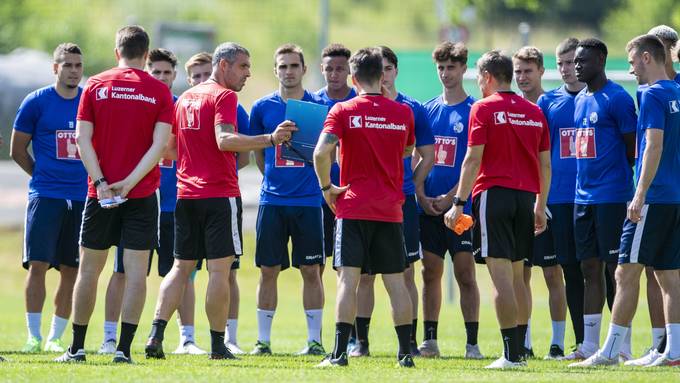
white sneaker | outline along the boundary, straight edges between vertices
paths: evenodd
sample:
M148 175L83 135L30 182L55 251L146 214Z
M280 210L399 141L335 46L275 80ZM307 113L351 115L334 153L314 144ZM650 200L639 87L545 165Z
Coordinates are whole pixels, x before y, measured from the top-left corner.
M240 348L237 344L228 342L225 342L225 345L232 354L237 355L243 355L247 353L241 349Z
M569 354L565 356L562 360L583 360L587 359L593 355L595 354L593 353L589 353L582 350L582 347L579 346L578 348Z
M680 365L680 356L679 358L671 359L668 354L664 353L659 356L655 361L644 367L655 367L666 366L679 367Z
M655 349L651 349L645 354L641 357L637 359L627 361L623 364L626 366L631 366L642 367L647 366L651 364L659 358L662 354Z
M633 359L633 355L632 354L627 352L621 351L619 355L619 361L620 363L624 363Z
M202 355L207 354L207 352L199 348L195 343L191 341L188 341L183 344L178 346L178 348L172 353L175 354L181 354L198 355Z
M485 367L485 369L512 369L526 367L527 365L526 361L514 362L508 361L503 355L501 357Z
M110 339L103 342L98 351L98 354L114 354L116 350L116 340Z
M582 361L569 364L568 367L573 368L588 368L600 366L613 366L619 364L619 357L617 356L611 359L606 357L598 351L588 358Z
M466 344L465 360L466 359L483 359L484 357L479 348L479 344L475 345Z
M421 356L427 358L435 358L440 357L440 351L438 347L437 340L435 339L430 339L428 340L424 340L418 348Z

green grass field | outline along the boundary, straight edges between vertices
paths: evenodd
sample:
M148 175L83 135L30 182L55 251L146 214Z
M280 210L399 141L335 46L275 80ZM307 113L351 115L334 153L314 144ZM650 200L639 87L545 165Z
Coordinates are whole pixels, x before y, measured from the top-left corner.
M91 381L131 382L146 381L225 381L236 382L301 381L422 382L439 381L554 382L673 382L680 377L679 370L660 369L646 370L619 367L584 371L567 370L566 362L548 362L538 359L529 361L529 367L521 371L488 372L482 368L501 353L502 348L490 294L490 281L484 267L477 270L482 302L479 341L481 350L489 359L481 361L467 361L462 358L465 340L463 321L457 304L444 304L439 327L439 343L444 357L436 360L416 359L416 370L395 369L396 336L389 317L389 303L381 285L376 288L376 307L370 333L372 358L352 359L348 368L331 370L317 370L312 367L319 361L319 357L299 357L292 355L303 347L306 339L306 323L301 304L301 278L295 270L284 272L280 279L279 303L272 334L273 357L242 357L237 361L209 361L206 357L170 356L164 361L146 361L143 355L143 345L149 331L160 278L153 276L149 278L147 303L133 347L133 357L137 364L132 366L111 365L109 356L101 357L94 354L102 339L103 313L103 295L110 272L111 260L100 281L99 296L85 347L91 352L86 365L59 365L51 362L54 354L29 355L17 353L26 339L23 293L24 270L20 266L22 233L14 231L0 231L0 262L3 266L3 276L0 280L0 354L8 358L9 362L0 364L0 381L50 382ZM238 338L242 348L250 350L256 339L255 293L258 274L253 264L253 234L246 235L246 252L239 275L242 296ZM534 312L532 322L534 350L541 357L548 351L551 331L547 305L547 294L539 270L534 268ZM331 271L324 276L327 295L324 323L324 339L327 350L332 347L334 327L335 274ZM643 296L634 325L633 349L637 356L647 347L651 338L645 300ZM200 346L209 347L208 325L200 302L197 306L197 341ZM166 333L165 349L172 352L178 341L176 324L173 320ZM203 301L207 275L204 271L197 277L197 302ZM43 336L47 333L53 309L49 297L44 309ZM51 272L48 278L48 296L56 284L56 273ZM574 343L568 323L566 345ZM606 335L608 316L606 312L601 337ZM418 340L422 339L422 326L418 332ZM68 329L64 341L71 341Z

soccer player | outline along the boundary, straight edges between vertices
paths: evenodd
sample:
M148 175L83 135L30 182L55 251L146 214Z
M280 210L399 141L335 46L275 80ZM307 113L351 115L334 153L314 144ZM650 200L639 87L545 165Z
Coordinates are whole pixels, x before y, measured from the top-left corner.
M472 240L470 230L459 236L444 226L444 214L451 206L456 192L461 166L465 151L461 149L467 146L469 112L475 100L465 92L462 85L463 76L467 69L468 51L464 44L446 41L438 45L432 54L443 90L442 94L423 104L435 138L435 163L424 183L425 198L419 200L420 241L423 252L422 270L423 282L422 292L424 340L418 348L422 357L439 357L440 353L437 341L437 329L442 297L441 279L443 275L446 252L450 254L454 267L454 273L460 292L460 305L464 320L467 337L465 348L465 357L471 359L483 358L477 342L480 298L475 273L475 263L472 254ZM466 213L470 214L470 203L466 208Z
M415 127L415 149L419 160L417 164L412 166L412 156L404 157L404 175L403 190L405 197L403 207L403 226L407 257L407 266L404 272L407 287L412 303L412 326L410 346L411 352L415 357L419 355L416 337L418 310L418 293L414 277L414 263L421 259L418 214L416 199L416 194L419 199L425 199L424 182L434 163L434 139L426 112L420 102L402 93L397 91L395 82L398 74L398 57L389 47L380 46L383 57L383 84L387 97L410 107L414 115ZM365 272L361 278L358 290L356 328L356 340L350 350L350 356L368 356L369 352L368 332L374 304L374 286L375 276Z
M82 52L76 44L64 43L57 46L53 54L53 71L55 75L55 83L30 93L18 109L11 138L11 158L31 177L25 227L23 265L28 271L25 286L26 318L28 330L28 339L21 352L41 352L41 317L46 294L45 277L48 269L54 267L59 271L60 281L54 297L55 312L52 318L51 328L43 351L54 352L65 352L61 338L71 313L71 298L77 273L78 261L78 237L86 191L85 185L87 174L77 151L75 129L76 114L83 89L78 86L83 76ZM27 149L32 144L32 155Z
M622 226L626 216L626 201L630 201L633 193L632 170L629 164L635 157L635 132L637 119L633 100L621 86L607 79L605 72L607 46L601 41L593 38L580 41L575 52L575 72L578 80L587 84L587 88L583 89L575 98L574 122L576 129L575 147L577 170L574 221L574 230L577 258L581 263L585 284L584 307L584 339L582 345L565 359L585 359L594 354L599 347L601 321L606 289L605 268L614 276L618 257ZM631 359L629 337L622 351L622 358Z
M321 72L326 83L325 87L319 90L314 94L319 100L331 109L336 103L346 101L356 96L356 91L347 84L347 79L350 73L348 61L351 55L351 51L341 44L334 43L329 45L322 50L321 55ZM325 256L329 257L333 255L333 248L335 225L335 215L325 202L322 200L324 236L324 248ZM333 160L331 167L331 180L335 185L339 184L339 178L340 170L336 160L336 156L332 156ZM320 265L322 275L324 270L324 265Z
M314 164L320 187L326 201L337 217L334 265L338 272L335 349L317 367L347 366L348 362L346 352L356 308L358 286L362 271L375 275L380 273L392 304L392 314L399 343L398 362L400 367L414 367L410 346L412 309L403 274L406 264L406 257L402 225L403 219L402 205L404 200L403 188L404 158L411 156L415 142L412 110L407 106L381 95L383 80L383 51L378 48L366 48L360 50L350 58L352 81L359 94L355 99L336 104L328 115L314 153ZM339 142L340 176L341 187L330 183L332 154Z
M177 191L176 165L174 160L163 159L159 164L161 173L160 196L160 209L159 246L155 249L158 256L158 276L163 277L172 269L174 248L174 214ZM104 334L104 341L99 350L100 354L115 353L117 323L120 313L122 303L124 282L124 271L123 248L118 247L114 271L107 287L105 311ZM187 284L180 308L178 310L178 323L180 331L180 338L179 345L174 354L206 354L195 344L194 329L194 317L195 297L193 280L194 274ZM150 50L146 65L146 69L153 77L167 85L171 89L177 74L176 70L177 58L172 52L162 48ZM149 266L151 263L152 251L150 255ZM175 101L177 96L172 96Z
M602 347L585 361L571 364L570 367L589 367L618 364L620 351L635 313L638 301L640 276L645 266L652 266L663 293L663 304L666 317L667 344L665 349L649 366L680 366L680 283L680 192L677 180L680 158L680 85L669 79L665 66L666 55L663 43L655 35L642 35L631 40L626 47L631 70L640 84L647 84L648 88L642 93L637 128L637 147L639 151L636 163L637 185L633 199L628 206L626 220L624 224L616 273L617 289L608 335Z
M512 60L498 51L489 51L477 61L478 83L484 99L474 104L470 112L470 130L467 149L453 206L445 215L445 224L453 230L471 191L473 200L473 215L475 219L473 238L476 253L487 265L494 287L494 301L504 346L504 355L486 367L492 369L516 368L526 366L521 345L525 337L520 325L526 325L528 314L523 274L523 260L532 253L534 234L539 234L546 229L546 205L550 180L550 160L549 129L540 108L511 91L513 68Z
M566 323L566 298L564 282L553 243L551 223L549 218L546 231L538 235L534 243L533 251L525 261L524 276L527 297L529 317L524 344L528 358L534 356L531 340L531 314L532 310L531 277L531 267L535 265L542 268L544 279L548 288L549 298L549 305L552 327L552 336L550 349L545 358L556 359L564 356L564 335ZM531 46L526 46L519 49L513 56L513 62L515 81L524 98L536 104L538 99L544 92L540 82L545 71L542 52L538 48ZM548 208L548 216L550 219L550 212ZM551 142L556 142L553 138Z
M238 321L238 317L240 302L240 292L237 280L237 271L240 267L240 258L235 258L231 266L231 271L229 274L229 312L228 316L225 340L228 349L235 355L240 355L245 353L238 345L237 337ZM191 57L185 64L185 69L187 73L187 80L190 86L195 86L209 79L212 73L212 55L207 52L201 52ZM239 102L237 112L237 122L240 134L247 134L249 126L249 117L247 111ZM249 156L250 152L244 152L240 153L236 153L237 157L238 169L241 169L249 164Z
M126 26L117 31L115 52L118 66L90 78L79 105L77 127L77 144L81 157L90 177L80 236L80 264L73 296L73 341L69 348L56 362L85 362L84 346L88 323L95 305L98 279L104 266L111 246L124 247L125 283L123 297L121 333L113 361L117 363L131 363L130 349L144 305L146 294L146 276L151 248L156 248L159 211L157 191L160 179L158 164L167 141L172 121L173 100L169 88L143 70L148 56L149 38L145 30L138 26Z
M321 340L321 334L324 294L320 276L320 266L325 262L324 251L321 200L310 158L304 162L282 158L282 146L277 143L273 148L255 150L256 163L264 176L262 186L256 229L256 240L255 263L260 269L257 304L258 339L251 355L271 354L271 328L277 304L277 281L279 273L289 267L291 263L288 252L288 241L292 239L292 265L300 270L303 281L303 303L308 329L307 346L298 354L305 355L325 355ZM278 90L256 101L251 109L250 134L269 134L281 123L295 126L291 121L285 122L286 101L290 99L315 102L314 96L303 88L302 81L306 68L301 48L293 44L285 44L276 49L274 56L274 72L279 82Z
M573 229L574 197L576 178L575 145L576 131L574 127L574 98L586 85L576 78L574 68L574 53L579 41L573 37L560 42L556 49L556 64L564 84L558 88L547 92L539 97L537 104L542 110L549 125L551 137L551 159L552 175L547 207L550 214L547 230L535 239L534 255L541 251L543 255L555 255L561 271L550 268L544 268L544 275L548 269L555 271L559 278L564 272L564 284L559 283L566 292L566 302L568 306L577 345L583 342L583 309L584 283L580 265L576 258ZM564 336L565 328L564 321L552 321L553 328L550 353L545 358L554 359L564 355ZM558 281L551 280L557 285Z
M206 294L206 312L210 326L211 342L210 359L235 359L225 344L225 335L229 306L229 275L233 260L242 255L241 215L242 211L235 152L265 147L289 138L291 130L287 127L280 127L272 135L248 136L238 133L236 90L241 90L250 74L250 55L246 49L236 43L228 42L217 46L213 55L213 71L210 79L186 91L177 101L173 131L176 140L171 137L169 148L176 146L178 165L178 200L175 215L175 262L171 271L163 280L156 308L156 313L145 351L147 358L164 358L162 343L167 322L174 310L178 307L184 288L199 260L206 258L209 279Z

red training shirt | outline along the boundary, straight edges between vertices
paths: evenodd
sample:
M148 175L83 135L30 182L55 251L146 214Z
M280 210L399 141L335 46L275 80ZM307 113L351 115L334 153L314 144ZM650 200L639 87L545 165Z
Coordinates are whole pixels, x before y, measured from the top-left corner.
M538 153L550 150L549 129L543 113L539 107L512 92L498 92L473 104L470 114L468 146L485 145L479 173L472 191L473 197L479 193L492 187L497 186L536 193L540 193L540 167Z
M402 207L404 196L402 189L404 172L403 163L403 154L406 147L415 143L413 113L407 105L396 102L382 96L357 96L350 100L336 104L329 113L325 122L323 131L337 136L339 140L340 185L351 185L348 190L338 197L336 204L336 217L341 218L389 222L403 222Z
M92 142L102 172L109 184L121 181L131 173L152 145L154 128L157 122L172 124L173 117L172 113L173 103L172 94L167 86L144 71L132 68L113 68L90 78L83 92L78 109L77 120L90 122L94 125ZM152 194L158 189L160 182L160 172L157 165L127 194L127 198L143 198ZM96 198L97 194L93 184L93 179L88 179L88 196Z
M216 140L215 126L222 124L233 125L237 132L237 97L236 93L220 85L211 79L188 90L180 96L175 105L175 122L172 129L177 139L177 159L178 199L198 199L236 197L240 196L237 173L236 153L220 151Z

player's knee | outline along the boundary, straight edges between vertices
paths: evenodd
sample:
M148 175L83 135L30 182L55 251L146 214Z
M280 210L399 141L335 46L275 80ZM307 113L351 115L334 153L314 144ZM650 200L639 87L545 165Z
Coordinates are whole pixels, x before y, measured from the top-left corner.
M302 277L305 283L320 283L319 265L301 265L300 270Z
M261 282L264 283L272 283L276 281L278 277L280 271L278 267L271 267L263 266L260 268L261 276Z
M477 288L476 278L473 272L461 272L460 274L456 274L455 277L460 289L465 290L473 289Z
M31 277L44 277L44 276L49 268L49 264L45 262L35 261L33 261L29 263L29 265L28 272Z

